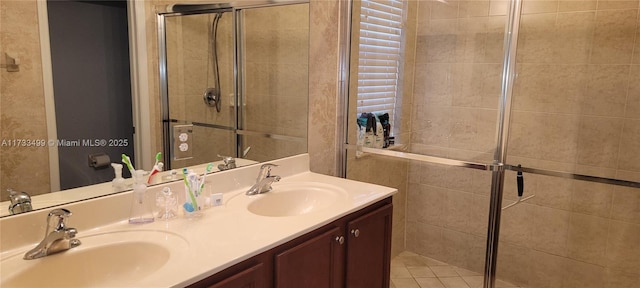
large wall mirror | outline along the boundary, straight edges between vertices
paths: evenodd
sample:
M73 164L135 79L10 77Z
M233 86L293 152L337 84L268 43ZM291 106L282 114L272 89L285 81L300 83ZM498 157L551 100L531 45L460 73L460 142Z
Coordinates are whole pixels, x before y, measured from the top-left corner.
M208 161L220 160L220 156L230 156L258 162L262 162L307 152L308 60L309 27L298 23L308 23L309 8L307 3L297 4L293 2L287 5L228 7L224 5L174 5L165 13L159 14L160 41L161 67L166 66L166 75L162 75L163 113L165 151L170 151L165 160L172 168L195 165Z
M155 16L182 5L142 4L131 1L28 1L0 1L0 55L0 65L11 59L18 59L20 71L12 72L0 68L1 123L0 172L0 216L8 215L8 188L31 194L33 207L38 209L113 193L110 181L115 177L111 166L96 168L90 166L89 155L106 154L112 163L119 163L122 152L130 155L136 166L150 171L156 152L162 152L166 166L175 169L222 161L218 155L236 157L238 166L266 161L307 152L308 54L309 5L300 1L256 4L252 6L232 7L227 4L213 4L225 11L170 14L166 23L165 80L159 68L135 70L135 63L156 63L156 35L144 34L132 21L144 21L150 32L159 27ZM173 143L160 143L159 139L173 141L174 126L190 126L192 150L187 158L175 155ZM79 14L74 20L76 40L65 39L73 33L57 33L54 24L42 21L55 20L55 10ZM149 83L165 83L167 88L164 104L162 89L149 88L146 102L136 93L134 80L143 72ZM136 60L132 51L135 35L148 45L146 58ZM206 90L212 88L220 91L219 110L202 99ZM140 129L140 118L158 129ZM216 48L217 72L213 71L213 42ZM160 183L169 178L156 177L152 183ZM85 124L86 132L80 133L79 124ZM94 139L106 139L106 146ZM141 148L141 142L155 143ZM148 110L140 114L140 105ZM59 43L76 45L67 48ZM217 36L212 35L214 23ZM169 129L161 129L164 122ZM98 134L105 131L116 134Z

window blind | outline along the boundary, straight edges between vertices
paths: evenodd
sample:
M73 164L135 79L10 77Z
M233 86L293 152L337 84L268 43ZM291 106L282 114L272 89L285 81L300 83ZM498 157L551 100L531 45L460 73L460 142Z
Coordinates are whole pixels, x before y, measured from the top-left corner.
M393 122L395 104L399 86L398 83L399 79L402 37L402 26L404 3L399 0L362 0L360 18L359 55L358 72L357 109L358 115L364 112L369 112L378 114L389 113L390 118Z

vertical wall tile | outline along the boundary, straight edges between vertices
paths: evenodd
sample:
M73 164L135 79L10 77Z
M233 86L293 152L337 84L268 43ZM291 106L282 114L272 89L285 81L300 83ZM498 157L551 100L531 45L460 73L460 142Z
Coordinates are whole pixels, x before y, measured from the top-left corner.
M593 43L593 49L591 57L591 63L598 64L626 64L630 63L632 56L634 44L630 39L633 39L636 33L637 19L636 21L637 10L604 10L597 13L596 26Z
M524 63L518 66L518 79L516 82L515 93L513 106L516 111L520 110L552 113L556 112L561 113L577 113L581 111L581 104L588 80L587 65L568 65L530 64Z
M639 2L634 0L598 0L598 10L617 9L634 9L638 8Z
M640 244L640 225L611 220L610 225L609 236L607 242L607 246L608 268L618 270L627 273L640 274Z
M597 6L597 0L560 0L559 2L558 11L561 12L584 11L588 11L595 10Z
M616 187L613 192L612 207L612 213L611 218L618 220L626 221L631 223L640 224L640 188L622 187Z
M534 194L537 196L530 200L531 202L542 206L564 210L570 210L571 206L571 200L574 184L574 180L545 176L541 176L533 174L524 174L525 188L525 196ZM534 185L528 184L533 182Z
M512 114L511 127L509 137L508 155L531 158L539 158L542 153L543 139L543 122L544 116L540 113L536 113L520 111L514 111Z
M555 209L537 206L534 207L528 221L533 222L531 226L536 231L532 231L531 236L532 247L537 250L551 253L555 255L566 256L567 254L567 242L569 223L569 218L570 212L562 210Z
M564 274L563 287L599 288L604 286L605 280L605 270L603 267L578 261L568 260Z
M431 9L431 19L454 19L458 17L459 0L455 0L451 1L442 2L438 1L430 1Z
M571 213L567 246L569 258L587 262L593 264L603 266L607 264L606 253L606 247L608 228L608 219L576 213Z
M444 261L446 261L444 250L446 244L443 240L442 233L443 229L439 227L415 222L407 222L407 249L422 255L427 255L432 258Z
M531 266L532 262L531 259L533 250L522 246L503 243L499 247L497 265L497 271L496 275L498 279L502 279L506 281L511 282L520 286L528 286L531 270L532 272Z
M631 65L629 77L629 87L627 93L627 99L625 109L625 117L629 118L633 118L637 119L640 118L640 81L638 81L640 78L640 65ZM633 50L640 50L640 44ZM640 32L637 36L640 37ZM640 40L635 42L640 43Z
M529 279L530 287L543 288L551 288L562 287L563 278L567 277L565 274L567 263L567 258L558 256L543 252L533 250L529 253L531 254L531 267ZM561 271L564 273L557 273Z
M629 65L589 65L589 77L587 89L585 96L582 102L582 109L584 114L598 115L603 116L617 116L624 115L626 101L626 97L629 85Z
M620 138L622 131L622 127L624 123L622 118L586 117L582 117L580 125L578 144L578 148L577 163L586 165L615 168L617 166L618 154L620 143Z
M508 209L503 211L500 225L501 241L528 247L532 247L532 236L534 224L531 217L534 205L524 203L519 205L513 209Z
M609 217L611 208L612 194L613 187L610 185L586 182L584 181L576 181L575 184L572 199L572 210L576 212L603 217Z
M626 273L618 270L612 269L607 269L606 274L607 275L605 288L633 288L637 287L640 282L640 273Z
M579 127L579 117L574 115L562 114L547 114L542 123L544 124L543 134L544 144L541 148L542 155L541 159L567 163L571 163L575 162L577 151L577 143Z
M640 153L638 153L638 147L640 147L640 120L630 119L625 119L624 127L623 129L620 147L618 166L619 169L637 172L640 172Z
M554 63L570 64L584 64L589 63L589 56L592 50L591 46L595 27L596 12L586 12L576 13L567 13L559 14L555 24L555 33L552 45Z
M469 229L470 218L472 217L471 213L473 204L473 194L454 190L447 190L445 206L443 211L444 215L444 227L450 229L469 233Z
M558 4L558 0L528 0L523 2L522 7L522 13L525 14L550 13L554 13L557 12Z
M490 7L490 0L465 0L459 2L459 18L470 17L475 17L488 16Z

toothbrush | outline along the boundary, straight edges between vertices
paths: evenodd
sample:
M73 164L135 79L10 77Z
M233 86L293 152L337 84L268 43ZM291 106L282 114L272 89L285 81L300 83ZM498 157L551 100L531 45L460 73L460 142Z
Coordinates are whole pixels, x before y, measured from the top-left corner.
M163 164L164 163L160 162L155 165L154 165L153 169L150 174L148 178L148 184L151 184L151 181L153 176L163 170Z
M187 202L183 204L184 209L188 212L193 212L197 206L197 202L189 184L187 178L187 168L183 168L183 179L184 183L187 188L188 193L191 200L191 203Z
M135 170L131 162L130 158L126 154L122 154L122 162L126 165L132 176L132 178L135 174Z
M190 186L190 187L194 187L192 189L196 198L197 197L200 195L199 187L200 187L197 174L191 170L188 174L188 178L187 176Z
M207 174L211 172L213 168L213 163L209 163L206 167L206 170L202 178L202 182L200 186L200 190L201 192L204 188L205 183Z
M147 183L150 184L151 184L152 177L157 173L161 171L162 171L163 165L163 163L162 162L158 162L160 161L162 157L162 153L160 152L156 153L155 162L152 170L149 175Z
M162 157L162 153L160 152L158 152L155 157L155 160L154 167L158 165L159 164Z

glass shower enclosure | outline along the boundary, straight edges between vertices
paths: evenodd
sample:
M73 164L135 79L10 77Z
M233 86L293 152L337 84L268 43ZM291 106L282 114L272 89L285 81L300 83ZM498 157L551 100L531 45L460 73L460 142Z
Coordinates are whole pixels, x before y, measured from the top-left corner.
M371 182L398 188L399 192L394 198L393 255L406 258L407 251L465 270L446 277L460 277L462 287L637 287L640 278L640 91L640 1L545 1L523 0L501 1L424 1L362 0L342 7L348 27L341 32L345 44L342 61L346 84L342 89L346 118L344 140L344 174L347 178ZM384 90L395 80L393 113L390 126L395 143L384 150L357 142L365 126L358 125L359 107L367 106L371 113L382 113L368 103L366 71L373 66L364 53L379 53L372 58L394 59L389 49L374 51L367 29L397 33L400 39L397 69L377 87ZM369 7L402 15L400 29L390 29L390 22L379 21L374 28L361 27L376 17L368 11ZM416 286L420 283L420 276L413 275Z
M262 162L307 152L308 55L309 29L309 5L307 1L260 1L206 4L176 4L168 6L165 11L158 14L159 58L163 130L163 144L166 163L172 168L189 166L216 161L228 156Z

